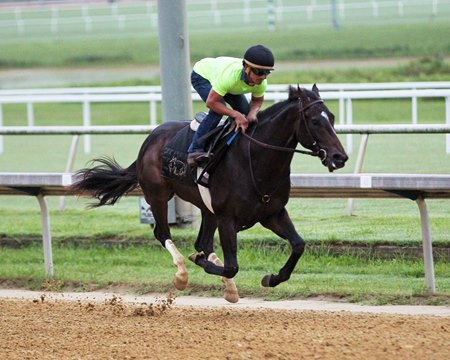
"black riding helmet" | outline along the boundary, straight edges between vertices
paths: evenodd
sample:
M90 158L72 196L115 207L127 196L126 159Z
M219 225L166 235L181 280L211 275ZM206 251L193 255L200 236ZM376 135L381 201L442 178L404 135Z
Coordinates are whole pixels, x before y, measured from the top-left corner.
M244 55L244 63L254 68L264 69L269 70L274 70L274 56L272 52L266 47L262 45L255 45L248 48Z

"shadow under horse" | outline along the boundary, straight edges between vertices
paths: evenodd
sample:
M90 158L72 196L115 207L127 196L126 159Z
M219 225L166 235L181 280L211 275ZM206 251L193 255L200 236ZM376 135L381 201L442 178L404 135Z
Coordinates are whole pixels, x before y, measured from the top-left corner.
M218 165L210 175L209 182L212 210L207 209L194 178L183 182L163 176L163 153L166 146L189 122L176 121L164 123L155 129L142 144L137 160L124 169L112 159L106 158L96 159L93 166L76 172L79 180L72 186L76 193L86 193L99 200L92 206L112 205L124 195L138 187L142 189L146 201L151 207L155 221L154 235L171 254L177 270L173 283L177 289L185 289L189 280L183 256L173 243L168 222L168 202L175 194L199 208L201 212L201 224L194 247L197 252L188 257L208 273L220 276L225 285L224 298L231 302L237 302L239 298L237 289L232 279L238 272L237 249L237 233L259 223L290 243L291 250L289 257L277 274L264 275L261 285L272 288L288 280L304 251L305 243L294 227L285 207L289 200L290 188L290 166L295 151L317 156L330 172L343 167L348 157L334 129L334 117L320 97L316 84L311 90L298 87L289 87L288 99L277 103L258 113L257 122L251 124L246 133L239 133L231 144ZM213 237L217 228L224 258L223 264L215 254ZM295 149L299 143L309 151Z

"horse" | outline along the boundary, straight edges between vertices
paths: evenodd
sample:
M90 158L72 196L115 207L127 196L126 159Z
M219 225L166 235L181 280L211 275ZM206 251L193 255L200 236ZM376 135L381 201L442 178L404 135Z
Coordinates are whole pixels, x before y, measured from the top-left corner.
M348 157L334 129L334 117L321 98L318 87L314 84L311 90L299 87L289 86L287 99L274 104L258 113L256 121L251 123L246 132L238 132L217 166L209 176L210 208L204 203L194 176L188 182L180 182L161 174L164 163L162 154L167 144L182 130L189 126L189 121L168 121L158 126L143 142L136 161L124 169L113 159L106 157L92 160L93 165L77 172L78 179L72 187L77 194L84 193L98 200L93 206L114 205L122 196L139 187L152 210L155 221L154 236L171 255L174 265L178 268L172 284L179 290L187 288L188 277L185 259L173 242L168 222L168 202L175 194L200 209L201 223L194 247L197 252L188 257L208 273L220 276L225 285L224 298L230 302L236 302L240 299L233 279L239 270L237 258L237 233L259 223L290 244L291 252L286 262L277 274L268 274L263 277L261 283L265 287L274 287L289 279L305 249L305 241L297 232L285 207L289 200L290 186L290 167L295 151L317 157L330 172L343 167ZM215 254L213 237L217 228L224 259L223 263ZM307 150L295 149L299 143Z

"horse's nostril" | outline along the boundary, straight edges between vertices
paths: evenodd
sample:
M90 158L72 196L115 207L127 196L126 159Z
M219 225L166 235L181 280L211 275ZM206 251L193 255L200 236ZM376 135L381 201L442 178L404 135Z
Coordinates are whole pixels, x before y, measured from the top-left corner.
M344 163L348 160L348 156L346 154L336 153L333 156L333 160L336 162Z

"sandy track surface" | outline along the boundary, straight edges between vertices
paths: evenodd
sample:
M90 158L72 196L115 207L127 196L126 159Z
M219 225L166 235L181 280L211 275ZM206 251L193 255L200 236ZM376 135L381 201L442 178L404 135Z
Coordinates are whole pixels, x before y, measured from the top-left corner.
M6 290L2 290L0 298L0 336L2 343L0 350L0 358L11 359L236 359L449 359L450 344L450 309L446 307L366 307L346 308L347 304L308 301L268 302L257 299L243 299L237 304L228 304L221 299L191 297L118 295L101 293L48 293ZM405 315L407 308L415 308L414 315Z

